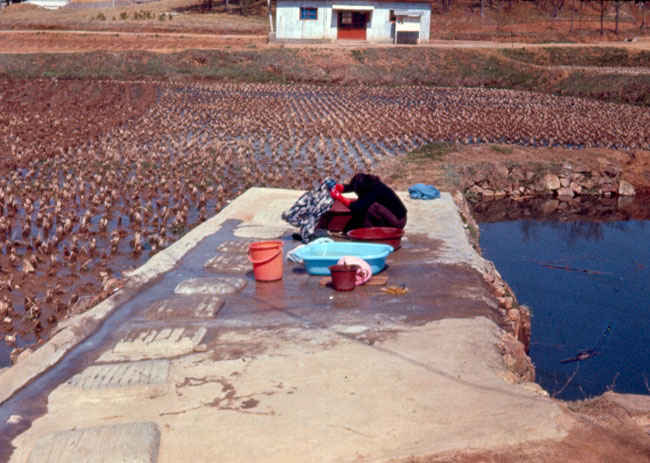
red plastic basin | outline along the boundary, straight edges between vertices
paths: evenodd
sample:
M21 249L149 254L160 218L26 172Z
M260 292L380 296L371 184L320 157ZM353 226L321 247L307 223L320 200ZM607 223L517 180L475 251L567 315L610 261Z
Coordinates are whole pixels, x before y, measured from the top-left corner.
M387 244L391 246L396 250L401 246L401 239L404 233L403 229L391 227L371 227L367 228L354 229L347 232L347 237L356 240Z

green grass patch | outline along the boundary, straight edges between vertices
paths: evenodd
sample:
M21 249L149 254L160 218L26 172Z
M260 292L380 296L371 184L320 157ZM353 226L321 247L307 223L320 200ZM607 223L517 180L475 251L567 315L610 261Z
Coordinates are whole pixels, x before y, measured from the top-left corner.
M561 65L572 66L617 67L650 67L650 52L645 50L635 51L623 48L607 47L546 47L541 49L528 49L524 48L510 49L504 49L500 51L502 55L508 58L525 63L547 66L557 66Z
M567 78L555 85L554 92L559 94L592 98L605 101L621 102L644 106L650 106L650 75L629 76L625 75L596 75L579 72L575 72L570 74Z
M364 51L360 50L352 50L351 53L354 58L360 63L362 64L365 63L366 59L364 55Z
M445 142L434 142L423 145L407 154L407 161L412 162L435 161L441 161L450 153L457 151L457 147L453 144Z
M508 155L513 153L513 148L508 146L494 145L490 145L490 149L498 153Z

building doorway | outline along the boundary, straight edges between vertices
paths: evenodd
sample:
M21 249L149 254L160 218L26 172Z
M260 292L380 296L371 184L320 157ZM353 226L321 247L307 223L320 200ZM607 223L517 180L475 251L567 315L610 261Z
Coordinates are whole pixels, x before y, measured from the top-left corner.
M346 40L366 40L366 29L369 18L369 12L351 11L338 11L338 27L337 38Z

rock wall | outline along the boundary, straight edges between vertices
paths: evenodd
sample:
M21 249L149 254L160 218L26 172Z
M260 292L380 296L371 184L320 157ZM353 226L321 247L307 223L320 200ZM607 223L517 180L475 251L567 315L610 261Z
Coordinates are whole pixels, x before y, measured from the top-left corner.
M567 198L578 196L598 196L608 198L618 196L633 196L637 193L635 187L625 179L621 167L604 159L600 159L592 165L584 165L568 162L558 165L552 165L531 162L525 164L512 162L494 163L486 162L458 167L459 177L463 179L462 189L469 200L473 201L506 197L521 198L544 196Z
M499 344L499 348L510 374L509 380L514 383L525 382L533 382L535 378L535 370L531 360L528 356L531 336L531 312L527 306L518 304L516 297L510 287L503 279L493 263L488 261L483 277L486 283L492 288L493 294L498 303L499 324L506 331ZM465 225L466 234L470 242L480 254L479 239L479 227L471 212L469 205L461 193L457 192L453 197Z

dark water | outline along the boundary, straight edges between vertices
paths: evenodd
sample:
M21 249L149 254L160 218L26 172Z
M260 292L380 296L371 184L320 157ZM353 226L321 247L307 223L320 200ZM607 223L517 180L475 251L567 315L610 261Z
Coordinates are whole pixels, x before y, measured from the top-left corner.
M554 217L527 218L480 224L483 255L494 262L502 276L512 288L521 304L529 305L532 310L532 336L530 354L536 367L537 381L551 394L566 400L582 399L600 394L608 389L626 393L650 394L650 221L646 218L605 222L572 216L570 221L558 214ZM580 361L562 362L585 350L592 351L593 357Z

